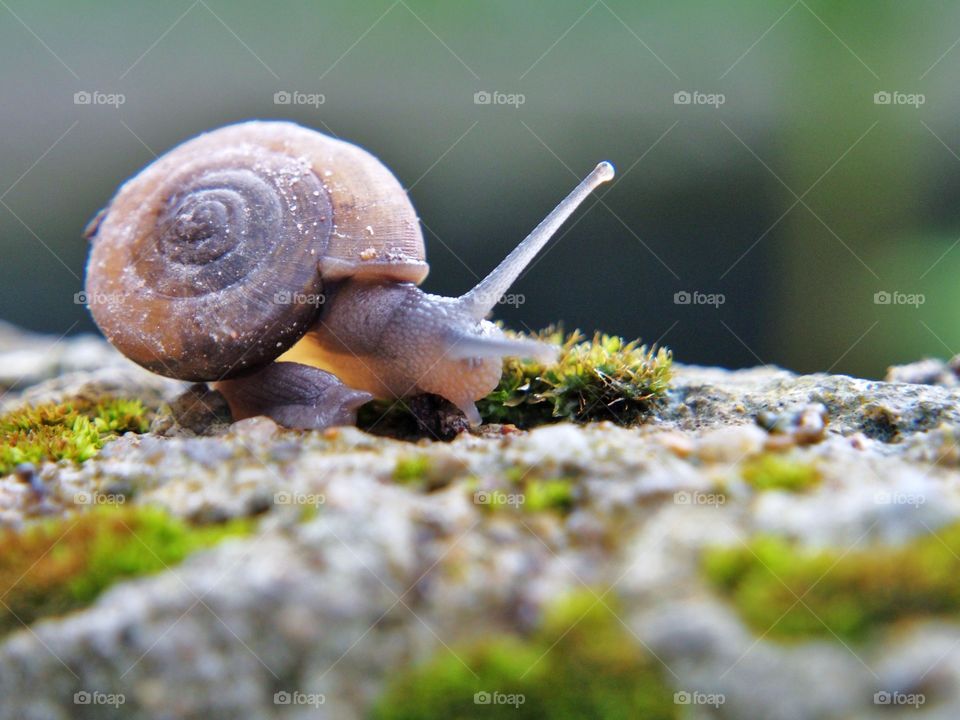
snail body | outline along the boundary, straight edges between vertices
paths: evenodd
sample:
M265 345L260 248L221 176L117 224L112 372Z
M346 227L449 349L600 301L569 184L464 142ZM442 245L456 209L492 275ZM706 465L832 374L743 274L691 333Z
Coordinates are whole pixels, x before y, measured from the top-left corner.
M373 397L400 397L428 392L450 399L475 424L481 421L473 403L497 386L503 355L550 356L554 349L541 343L509 339L485 317L527 264L592 189L613 177L613 166L603 162L486 278L459 299L430 295L417 288L429 272L417 215L400 183L377 158L357 146L287 122L246 122L205 133L176 147L126 182L84 233L92 243L85 284L93 318L110 342L133 361L159 374L185 380L214 382L227 399L235 418L265 414L290 427L315 427L354 422L357 408Z

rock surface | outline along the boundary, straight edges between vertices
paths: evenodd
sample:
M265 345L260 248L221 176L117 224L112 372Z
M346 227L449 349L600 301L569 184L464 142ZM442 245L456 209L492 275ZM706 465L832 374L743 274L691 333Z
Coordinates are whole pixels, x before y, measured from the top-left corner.
M708 586L698 565L703 547L740 544L759 530L784 535L811 546L851 548L869 542L898 543L960 519L960 388L875 381L828 375L799 376L773 367L736 371L678 365L671 395L654 420L642 427L552 425L525 432L493 428L446 443L405 443L346 428L323 432L290 432L261 417L228 426L210 421L198 435L171 421L158 423L150 434L119 437L83 465L47 464L37 470L47 494L41 499L17 476L0 477L0 526L19 527L40 516L72 512L78 499L121 493L129 502L158 504L195 521L259 515L258 532L196 554L161 574L115 585L87 609L40 622L0 639L0 718L101 718L104 708L74 704L74 692L123 693L119 716L134 718L364 718L392 672L488 632L530 630L552 598L583 588L620 597L622 623L662 663L666 679L679 692L721 693L723 705L695 708L701 718L888 718L913 710L875 705L875 693L925 688L924 718L960 715L960 625L945 620L920 622L871 644L855 646L830 638L787 643L757 634ZM0 382L8 389L2 407L101 391L171 403L187 386L141 372L96 339L56 340L0 331ZM509 493L510 472L571 479L574 505L568 513L523 510L491 511L486 504L495 493ZM769 450L817 465L823 481L808 492L757 491L742 481L743 462ZM430 458L428 483L401 484L393 478L398 463L413 456ZM323 695L320 707L275 705L275 692Z

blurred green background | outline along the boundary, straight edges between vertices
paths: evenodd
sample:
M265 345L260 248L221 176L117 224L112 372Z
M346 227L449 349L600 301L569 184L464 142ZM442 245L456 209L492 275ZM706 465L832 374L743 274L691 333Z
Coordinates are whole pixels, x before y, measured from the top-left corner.
M669 344L681 361L733 367L773 362L799 371L828 370L880 377L888 364L960 351L960 248L960 107L960 4L944 1L821 0L654 3L625 0L254 2L243 0L178 0L162 3L0 1L0 319L55 334L94 330L85 307L77 304L87 250L79 232L123 180L179 141L206 129L249 118L286 118L349 139L372 150L399 176L422 217L432 270L424 288L444 294L462 293L501 259L598 160L611 159L621 174L585 207L515 288L526 302L498 308L496 316L518 330L562 319L568 328L597 329ZM722 306L675 303L676 292L723 294ZM123 94L123 104L75 103L77 92ZM477 92L523 94L523 104L476 103ZM286 92L313 104L277 104L275 95Z

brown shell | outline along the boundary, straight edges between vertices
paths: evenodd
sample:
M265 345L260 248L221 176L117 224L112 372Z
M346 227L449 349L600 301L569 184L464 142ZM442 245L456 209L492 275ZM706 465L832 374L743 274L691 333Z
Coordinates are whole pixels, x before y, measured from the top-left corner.
M301 337L323 308L323 282L358 276L419 284L427 274L423 241L415 211L398 181L382 163L359 147L287 122L247 122L200 135L165 154L123 185L104 212L87 229L93 243L86 278L87 301L96 322L108 339L131 359L160 374L188 380L215 380L233 376L278 357Z

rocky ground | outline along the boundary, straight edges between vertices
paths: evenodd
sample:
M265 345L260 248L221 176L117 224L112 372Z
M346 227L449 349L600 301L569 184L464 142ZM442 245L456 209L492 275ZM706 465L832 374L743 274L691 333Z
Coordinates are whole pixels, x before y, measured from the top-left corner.
M195 523L256 516L257 531L199 552L164 572L115 585L84 610L40 621L0 638L0 718L362 718L381 697L387 680L417 661L444 656L459 664L459 647L491 633L528 633L539 624L545 607L573 591L588 593L649 656L676 697L678 718L953 718L960 715L960 626L949 612L893 624L854 642L825 622L823 631L784 640L774 628L754 627L706 576L701 563L707 547L747 547L760 532L841 553L896 546L936 533L960 519L960 395L951 368L941 363L892 371L892 383L829 375L798 376L774 367L735 371L677 365L671 394L651 422L636 428L561 423L524 432L497 426L445 442L408 443L345 428L322 432L289 432L262 418L227 425L214 395L183 395L186 386L153 376L129 364L98 339L36 337L5 328L0 331L0 409L102 391L172 405L176 412L159 415L150 433L117 438L84 464L47 463L29 481L20 473L0 478L0 525L15 528L76 511L79 498L124 498L130 503L158 505ZM747 465L771 454L817 472L809 487L765 489L744 479ZM563 480L570 493L561 504L538 507L523 494L527 477ZM77 691L123 694L119 709L74 703ZM322 698L322 704L275 704L278 691Z

